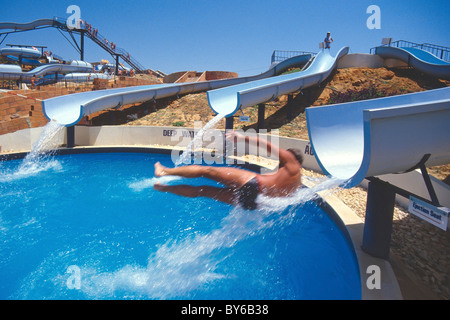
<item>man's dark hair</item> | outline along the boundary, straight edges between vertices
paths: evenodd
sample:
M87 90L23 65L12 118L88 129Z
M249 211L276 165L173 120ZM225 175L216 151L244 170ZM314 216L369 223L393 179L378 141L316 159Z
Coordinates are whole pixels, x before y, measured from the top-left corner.
M289 148L291 149L287 149L287 151L291 152L295 157L300 164L302 165L303 163L303 155L301 151L301 150L293 148Z

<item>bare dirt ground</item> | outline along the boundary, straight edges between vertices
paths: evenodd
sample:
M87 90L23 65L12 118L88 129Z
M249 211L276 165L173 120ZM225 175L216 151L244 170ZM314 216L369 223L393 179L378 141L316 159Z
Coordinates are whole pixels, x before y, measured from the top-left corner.
M392 262L402 288L404 299L450 299L450 252L449 247L450 234L420 220L398 206L394 213L394 222L392 238ZM335 92L344 92L350 89L356 91L375 86L379 92L389 95L404 94L449 86L450 82L426 76L412 69L400 69L390 70L383 68L375 69L355 68L337 70L329 81L318 88L307 89L301 94L294 95L290 117L288 117L287 96L265 104L265 127L269 130L279 130L279 135L309 140L304 112L305 108L327 104L331 94ZM92 125L120 124L134 126L172 126L193 127L195 121L200 121L204 124L215 116L208 104L206 93L186 95L177 99L165 99L128 107L121 111L104 112L91 119ZM362 187L337 191L338 197L358 214L363 220L365 214L366 192ZM236 117L234 129L243 129L256 128L258 110L256 106L244 110L245 115L250 117L250 122L241 122ZM428 168L430 174L450 185L450 165ZM217 127L224 129L225 120ZM315 174L305 172L306 176Z

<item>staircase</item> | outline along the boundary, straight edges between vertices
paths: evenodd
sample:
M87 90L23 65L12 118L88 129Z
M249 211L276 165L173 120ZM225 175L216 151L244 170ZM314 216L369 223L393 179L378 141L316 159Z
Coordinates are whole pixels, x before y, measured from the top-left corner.
M120 57L128 64L138 73L142 73L147 69L134 58L125 50L121 48L115 46L111 46L111 43L113 43L97 31L96 31L89 25L84 22L80 29L74 29L72 30L68 28L65 22L66 20L63 18L58 17L54 17L52 26L54 27L70 33L75 32L86 35L88 37L94 42L110 54L115 57Z
M132 67L136 72L141 73L145 71L145 67L142 65L125 50L121 48L112 46L113 42L108 41L107 39L98 32L94 34L88 31L85 31L85 35L89 37L90 39L101 47L106 51L113 56L118 56Z

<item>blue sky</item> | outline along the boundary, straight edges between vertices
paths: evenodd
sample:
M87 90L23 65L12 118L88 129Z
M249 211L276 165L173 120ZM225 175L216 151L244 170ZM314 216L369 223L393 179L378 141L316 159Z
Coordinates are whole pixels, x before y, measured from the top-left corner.
M29 22L33 20L57 16L67 18L66 8L70 5L78 5L81 10L81 18L91 24L109 39L128 51L145 67L170 73L178 71L195 70L199 71L212 70L234 71L242 75L258 74L268 69L273 50L317 51L320 43L328 30L334 39L332 50L336 53L342 46L350 46L350 53L368 53L371 47L379 45L384 36L416 42L426 42L450 46L449 32L450 28L450 0L421 1L415 0L369 0L275 0L121 0L88 0L31 1L1 1L0 22ZM54 28L9 35L0 47L10 43L48 46L50 50L68 59L78 59L79 55L62 35ZM85 56L87 61L112 60L109 55L87 39ZM369 30L365 23L370 16L366 11L370 5L378 5L381 11L381 29Z

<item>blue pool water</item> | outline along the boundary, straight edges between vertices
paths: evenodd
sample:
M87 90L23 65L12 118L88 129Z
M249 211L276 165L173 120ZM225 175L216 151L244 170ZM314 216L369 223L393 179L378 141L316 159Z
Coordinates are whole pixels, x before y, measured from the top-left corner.
M354 254L341 232L328 215L306 194L299 194L295 204L266 207L250 212L205 198L189 199L152 190L154 166L156 160L167 166L173 166L169 156L151 154L113 153L57 156L24 167L24 160L0 161L0 299L361 299L359 272ZM216 184L204 179L174 179L163 177L164 183ZM262 199L262 203L277 203L273 200Z

